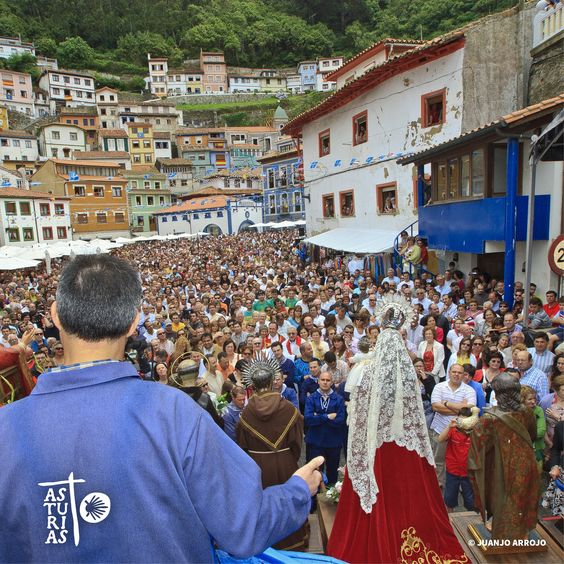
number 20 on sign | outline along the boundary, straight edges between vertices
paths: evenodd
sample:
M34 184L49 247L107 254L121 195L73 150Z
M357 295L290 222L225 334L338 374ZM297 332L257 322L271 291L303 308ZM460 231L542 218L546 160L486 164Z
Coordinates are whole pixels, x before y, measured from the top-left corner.
M548 260L551 270L556 274L560 276L564 276L564 235L561 235L554 240L549 249L548 256Z

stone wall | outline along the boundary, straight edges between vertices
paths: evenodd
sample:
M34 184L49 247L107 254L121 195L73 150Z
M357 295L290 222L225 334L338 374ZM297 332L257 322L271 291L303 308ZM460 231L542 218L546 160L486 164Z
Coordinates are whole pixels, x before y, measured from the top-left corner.
M533 19L536 12L534 5L529 4L522 8L517 7L481 20L479 24L470 27L466 35L463 69L463 93L464 97L462 127L462 131L468 131L493 121L528 104L527 94L529 79L528 75L532 60L531 55L533 32Z
M528 104L534 104L546 99L556 96L564 92L564 30L557 35L540 45L532 51L533 58L529 78L529 89Z

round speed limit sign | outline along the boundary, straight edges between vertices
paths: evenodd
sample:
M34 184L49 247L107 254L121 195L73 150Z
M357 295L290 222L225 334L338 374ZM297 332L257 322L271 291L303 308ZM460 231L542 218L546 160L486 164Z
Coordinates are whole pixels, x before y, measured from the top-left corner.
M560 235L551 245L548 254L548 259L551 270L556 274L560 276L564 276L564 235Z

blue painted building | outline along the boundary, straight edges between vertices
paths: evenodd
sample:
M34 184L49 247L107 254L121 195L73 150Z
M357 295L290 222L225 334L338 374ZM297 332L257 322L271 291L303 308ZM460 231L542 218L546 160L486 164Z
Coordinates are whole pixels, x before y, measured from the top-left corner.
M515 112L435 147L398 160L399 164L416 166L418 210L418 233L428 240L429 249L437 251L445 269L452 260L461 271L468 272L477 267L505 283L505 296L512 296L515 279L524 281L525 243L527 236L528 207L532 176L529 158L531 135L539 133L564 106L564 94ZM560 161L540 162L537 168L534 207L532 278L541 292L558 288L558 278L548 267L547 254L551 243L563 230L563 154Z
M298 64L298 74L300 75L301 85L301 92L315 91L317 86L317 61L303 61Z
M297 149L292 149L268 154L258 159L262 166L263 188L263 204L264 222L296 221L305 219L304 189L300 166L301 162Z

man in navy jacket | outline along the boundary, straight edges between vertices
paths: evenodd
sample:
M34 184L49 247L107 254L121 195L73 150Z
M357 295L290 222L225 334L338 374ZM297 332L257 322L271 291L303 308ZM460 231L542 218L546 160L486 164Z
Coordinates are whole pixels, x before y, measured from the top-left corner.
M138 325L142 291L139 274L127 263L107 254L75 257L62 271L51 316L61 333L66 366L54 368L41 375L32 395L0 409L0 461L0 561L69 562L212 562L211 537L219 547L242 559L252 556L298 529L307 518L312 493L317 490L321 477L315 468L324 462L319 458L299 470L284 484L262 490L260 469L213 421L191 398L179 390L141 380L131 362L123 362L125 342ZM233 476L245 476L242 488L233 487Z
M326 471L328 482L334 484L337 480L340 455L346 423L345 407L343 398L332 389L332 378L330 373L322 372L318 379L318 389L308 397L305 403L305 425L307 429L305 438L306 448L306 460L311 460L318 456L324 456L326 463Z

